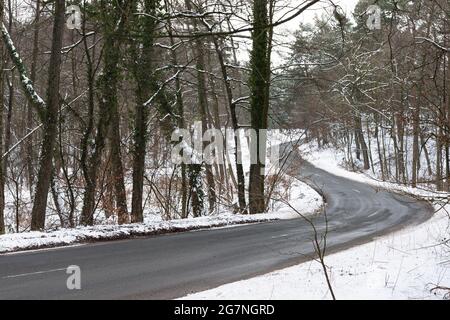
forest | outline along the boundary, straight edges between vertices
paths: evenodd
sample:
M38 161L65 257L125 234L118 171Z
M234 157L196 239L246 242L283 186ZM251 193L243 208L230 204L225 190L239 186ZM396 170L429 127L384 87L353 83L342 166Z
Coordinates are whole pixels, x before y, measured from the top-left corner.
M446 0L359 0L353 13L345 12L337 1L325 0L286 1L282 0L5 0L0 2L0 14L2 21L0 107L0 234L94 225L143 223L150 214L169 220L216 215L224 211L247 215L264 213L285 195L288 168L282 165L275 175L267 174L266 157L270 131L277 130L291 136L296 150L300 144L315 144L319 147L332 146L345 152L345 164L348 168L372 173L380 180L437 191L450 191L450 2ZM185 133L207 132L213 129L215 134L208 141L224 140L231 153L219 147L210 150L215 158L221 152L223 161L173 161L174 148L183 145L181 153L191 159L197 155ZM242 161L241 146L246 143L254 145L255 161ZM323 9L308 21L302 17L316 7ZM194 137L201 150L207 146L205 139ZM251 139L244 135L226 133L252 130Z

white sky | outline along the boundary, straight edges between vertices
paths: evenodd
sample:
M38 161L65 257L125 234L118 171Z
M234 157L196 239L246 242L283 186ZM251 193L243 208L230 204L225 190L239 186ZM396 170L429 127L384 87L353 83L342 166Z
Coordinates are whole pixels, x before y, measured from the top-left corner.
M287 44L291 43L294 39L292 35L294 31L296 31L301 23L305 23L312 22L315 16L320 16L324 14L332 14L332 10L333 8L328 0L323 0L313 6L294 19L276 28L275 32L279 34L283 34L283 36L278 36L277 40ZM279 16L285 14L283 18L285 18L295 13L299 6L300 6L306 2L306 0L279 0L278 6L283 7L287 7L287 9L281 10L275 20L276 21ZM339 6L350 16L359 0L333 0L334 3ZM248 55L250 47L248 41L243 41L245 42L240 44L239 57L240 61L248 61ZM16 4L23 15L29 15L31 11L29 0L17 0ZM277 49L281 52L274 52L273 59L274 64L280 64L283 59L282 56L290 53L285 49ZM290 12L286 14L286 11Z
M320 15L327 12L326 10L330 11L332 7L329 1L324 0L316 4L303 13L303 14L289 23L289 26L297 26L301 22L311 22L315 15ZM334 0L333 3L343 8L349 16L353 11L355 7L359 0ZM287 2L292 6L303 4L304 0L292 0Z
M293 41L294 37L292 35L298 28L301 23L309 23L313 22L314 17L333 13L333 8L328 0L324 0L314 5L299 16L283 25L278 27L275 31L284 35L278 37L278 41L284 42L288 44ZM350 17L355 7L359 0L333 0L334 4L338 5L345 11L347 16ZM282 49L278 48L273 55L273 63L276 65L281 63L284 56L289 54L288 48ZM279 0L281 1L285 1L293 11L295 7L299 6L305 2L304 0ZM249 60L244 55L243 60Z

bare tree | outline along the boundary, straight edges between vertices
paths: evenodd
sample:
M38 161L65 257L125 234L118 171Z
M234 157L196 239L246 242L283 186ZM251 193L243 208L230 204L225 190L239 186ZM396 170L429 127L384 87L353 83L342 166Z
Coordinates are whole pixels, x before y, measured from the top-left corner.
M60 85L61 61L61 51L62 47L65 22L64 16L65 12L65 0L55 0L55 14L53 30L52 47L49 68L46 109L44 113L44 138L41 149L41 157L32 213L32 221L31 226L32 230L43 230L45 226L45 221L48 195L51 179L54 150L57 134L57 117L60 101L59 91Z
M4 99L4 71L3 73L4 67L4 50L3 41L0 44L0 154L3 154L3 127ZM3 171L3 156L0 162L0 235L5 233L4 205L5 205L4 191L5 181L4 176L5 178L5 174ZM0 21L3 21L4 9L4 2L0 0Z

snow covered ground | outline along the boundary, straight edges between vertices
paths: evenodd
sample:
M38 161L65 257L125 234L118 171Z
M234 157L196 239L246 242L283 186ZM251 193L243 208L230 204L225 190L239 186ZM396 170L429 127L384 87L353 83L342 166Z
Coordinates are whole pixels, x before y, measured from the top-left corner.
M99 209L96 215L96 225L92 227L79 227L72 229L60 228L59 218L53 210L48 210L47 219L47 232L31 232L15 233L15 216L17 204L14 194L15 190L9 190L5 191L6 199L6 222L9 232L5 235L0 236L0 253L59 246L96 241L119 239L164 233L177 232L261 222L282 219L298 218L298 216L292 209L280 202L271 201L269 213L249 216L232 214L230 207L220 206L212 215L199 218L177 219L167 221L161 212L151 203L146 203L144 210L144 223L117 226L115 214L106 219L104 210ZM323 199L313 188L285 174L281 179L282 183L275 188L274 194L289 201L298 211L305 215L316 213L323 205ZM268 148L296 139L302 133L294 131L286 133L282 133L278 130L269 131ZM28 191L20 189L20 211L30 212L32 201ZM250 163L249 146L243 142L242 158L248 185L248 174ZM276 171L276 163L272 164L268 156L267 163L267 171ZM52 202L49 198L49 208L54 207ZM242 142L247 140L241 135Z
M421 225L408 228L380 238L373 242L327 256L325 260L328 267L333 289L337 299L437 299L448 298L448 290L440 289L432 290L439 287L450 287L450 258L449 217L445 209L450 210L450 207L444 208L437 206L437 212L432 219ZM185 299L331 299L321 266L318 262L312 261L247 280L229 284L210 290L187 296ZM375 180L367 174L349 172L338 166L343 157L339 150L330 149L319 150L312 146L305 146L302 150L308 160L318 167L341 176L381 187L425 197L437 195L432 192L409 188Z
M337 299L441 299L446 292L445 290L431 291L435 286L450 286L450 248L438 244L443 240L442 236L446 233L448 218L445 214L439 213L430 221L417 227L412 228L381 238L376 241L328 256L326 259L333 288ZM186 299L250 299L259 300L282 299L331 299L321 266L318 262L312 261L247 280L229 284L210 290L187 296Z
M62 229L46 232L33 232L9 234L0 236L0 253L29 249L33 249L67 245L78 243L128 238L136 236L143 236L163 233L187 231L207 228L222 227L250 223L255 223L281 219L289 219L298 217L288 206L279 205L269 213L256 215L237 215L226 212L217 215L179 220L164 221L158 216L153 216L153 219L146 218L145 224L134 224L118 226L116 225L101 225L90 227L80 227L72 229ZM323 204L322 197L314 190L304 183L297 181L292 186L290 197L295 208L300 212L307 214L313 214L321 208Z
M370 170L366 172L352 172L344 169L342 165L345 155L338 149L331 148L321 149L314 145L309 144L301 147L300 150L303 158L319 168L345 178L372 185L381 188L389 189L422 197L447 196L449 194L442 192L436 192L419 188L414 188L389 182L385 182L377 179L378 173L373 174Z

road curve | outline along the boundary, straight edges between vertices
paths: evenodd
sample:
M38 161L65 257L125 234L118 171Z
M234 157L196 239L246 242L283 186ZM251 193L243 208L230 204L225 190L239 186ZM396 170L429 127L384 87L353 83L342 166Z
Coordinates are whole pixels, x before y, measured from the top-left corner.
M227 283L248 278L299 263L311 259L314 252L311 241L312 233L311 227L302 219L289 220L228 228L159 236L124 241L110 242L24 253L0 255L0 299L169 299L215 287ZM300 165L299 160L295 160L290 165L299 165L302 177L321 189L327 200L328 234L328 252L332 252L370 241L376 237L406 226L423 222L432 216L432 209L430 205L405 196L374 189L367 185L332 175L305 162ZM81 267L82 290L69 291L66 286L67 276L65 269L72 264ZM313 219L320 233L325 230L324 215Z

